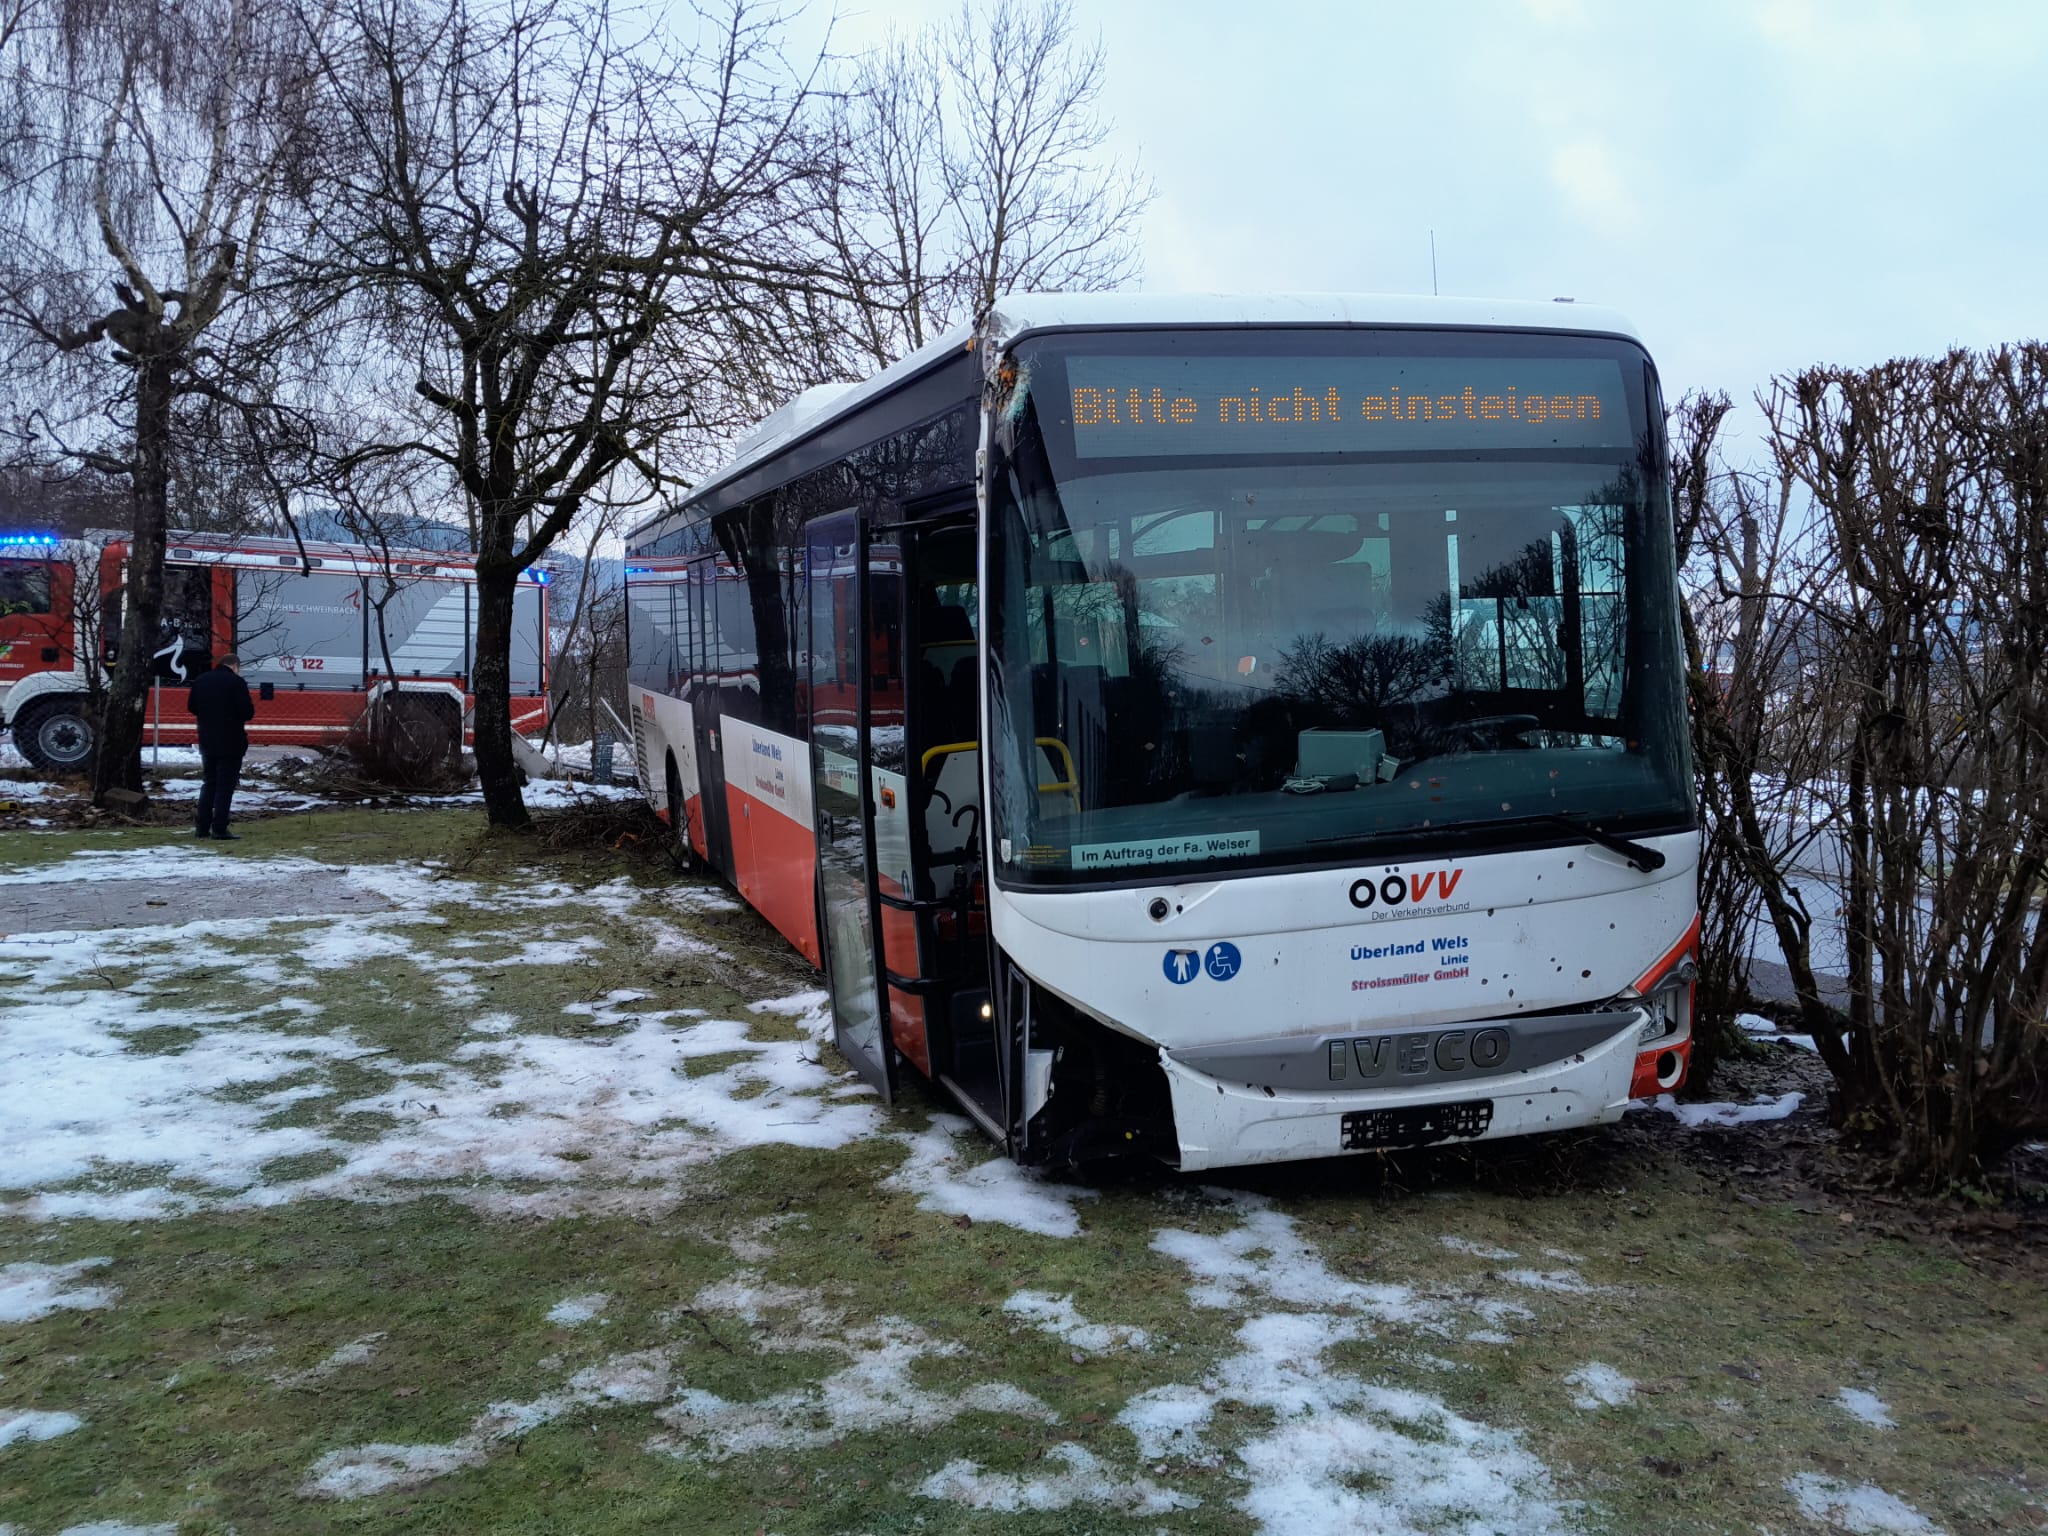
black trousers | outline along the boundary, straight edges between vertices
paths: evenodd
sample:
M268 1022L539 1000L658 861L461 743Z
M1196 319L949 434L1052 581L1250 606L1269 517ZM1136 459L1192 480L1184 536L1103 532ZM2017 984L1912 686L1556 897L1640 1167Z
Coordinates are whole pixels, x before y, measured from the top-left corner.
M231 803L238 784L245 749L236 748L220 750L201 748L203 779L197 807L196 830L197 834L218 836L228 832Z

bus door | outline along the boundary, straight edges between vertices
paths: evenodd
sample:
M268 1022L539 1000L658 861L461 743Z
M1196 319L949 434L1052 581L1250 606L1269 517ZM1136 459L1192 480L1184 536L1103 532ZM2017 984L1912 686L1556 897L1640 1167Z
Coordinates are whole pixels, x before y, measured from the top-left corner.
M1007 1142L1004 1057L989 1006L986 896L981 861L980 664L975 537L971 503L946 507L899 530L904 601L909 846L915 876L901 906L914 939L897 962L892 934L892 1004L915 997L930 1075L949 1089L994 1137ZM885 883L881 900L896 906Z
M833 1008L835 1038L842 1052L887 1101L894 1095L893 1054L887 1033L875 938L881 930L875 882L877 792L870 748L874 659L867 621L869 574L865 529L857 512L847 511L812 522L806 530L807 651L821 944Z
M731 847L723 760L719 752L721 672L716 607L716 558L708 556L690 562L688 578L690 592L689 611L695 631L692 641L695 663L688 698L691 708L693 743L697 765L706 859L729 879L737 878Z

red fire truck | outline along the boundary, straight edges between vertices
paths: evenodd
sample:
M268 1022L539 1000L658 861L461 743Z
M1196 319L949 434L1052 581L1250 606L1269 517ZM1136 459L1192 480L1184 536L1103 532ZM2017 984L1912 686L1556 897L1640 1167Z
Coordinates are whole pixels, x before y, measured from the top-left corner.
M249 733L252 744L311 746L338 743L371 705L395 688L419 696L468 742L477 605L472 554L420 549L383 551L364 545L178 533L168 542L163 613L154 651L156 681L146 705L145 744L182 745L197 740L184 689L219 656L234 652L259 699ZM50 773L82 772L94 751L92 684L110 667L119 643L128 539L122 534L90 534L74 541L32 533L0 533L0 719L27 760ZM522 575L515 600L511 674L514 731L538 734L547 718L547 570L538 567Z

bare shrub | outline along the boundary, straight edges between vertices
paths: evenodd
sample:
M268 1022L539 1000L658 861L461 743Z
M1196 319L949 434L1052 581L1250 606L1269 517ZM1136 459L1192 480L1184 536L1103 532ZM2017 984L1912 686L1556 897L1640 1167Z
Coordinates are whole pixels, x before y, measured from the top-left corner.
M378 696L353 725L344 740L344 752L357 778L367 783L416 790L448 791L464 787L469 780L461 761L461 716L453 700L444 694L395 689Z
M1885 1148L1896 1177L1933 1186L1977 1180L2001 1149L2043 1123L2048 1063L2048 943L2042 903L2048 858L2048 347L2030 344L1859 369L1817 368L1778 382L1764 402L1782 491L1776 547L1795 556L1761 580L1773 612L1749 677L1757 752L1745 760L1737 709L1727 710L1728 794L1748 866L1790 968L1801 1012L1837 1082L1841 1119ZM1800 887L1820 881L1840 903L1839 978L1816 965L1815 921ZM1803 524L1787 513L1794 487L1811 501Z

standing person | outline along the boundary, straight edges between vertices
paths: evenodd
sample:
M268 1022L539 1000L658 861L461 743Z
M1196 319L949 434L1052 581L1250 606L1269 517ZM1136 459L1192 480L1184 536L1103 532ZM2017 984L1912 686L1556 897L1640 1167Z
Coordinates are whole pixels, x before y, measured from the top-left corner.
M255 706L248 684L239 676L239 657L226 655L191 685L187 707L197 721L204 780L198 802L195 837L236 841L237 835L229 831L230 807L248 745L245 723L254 717Z

